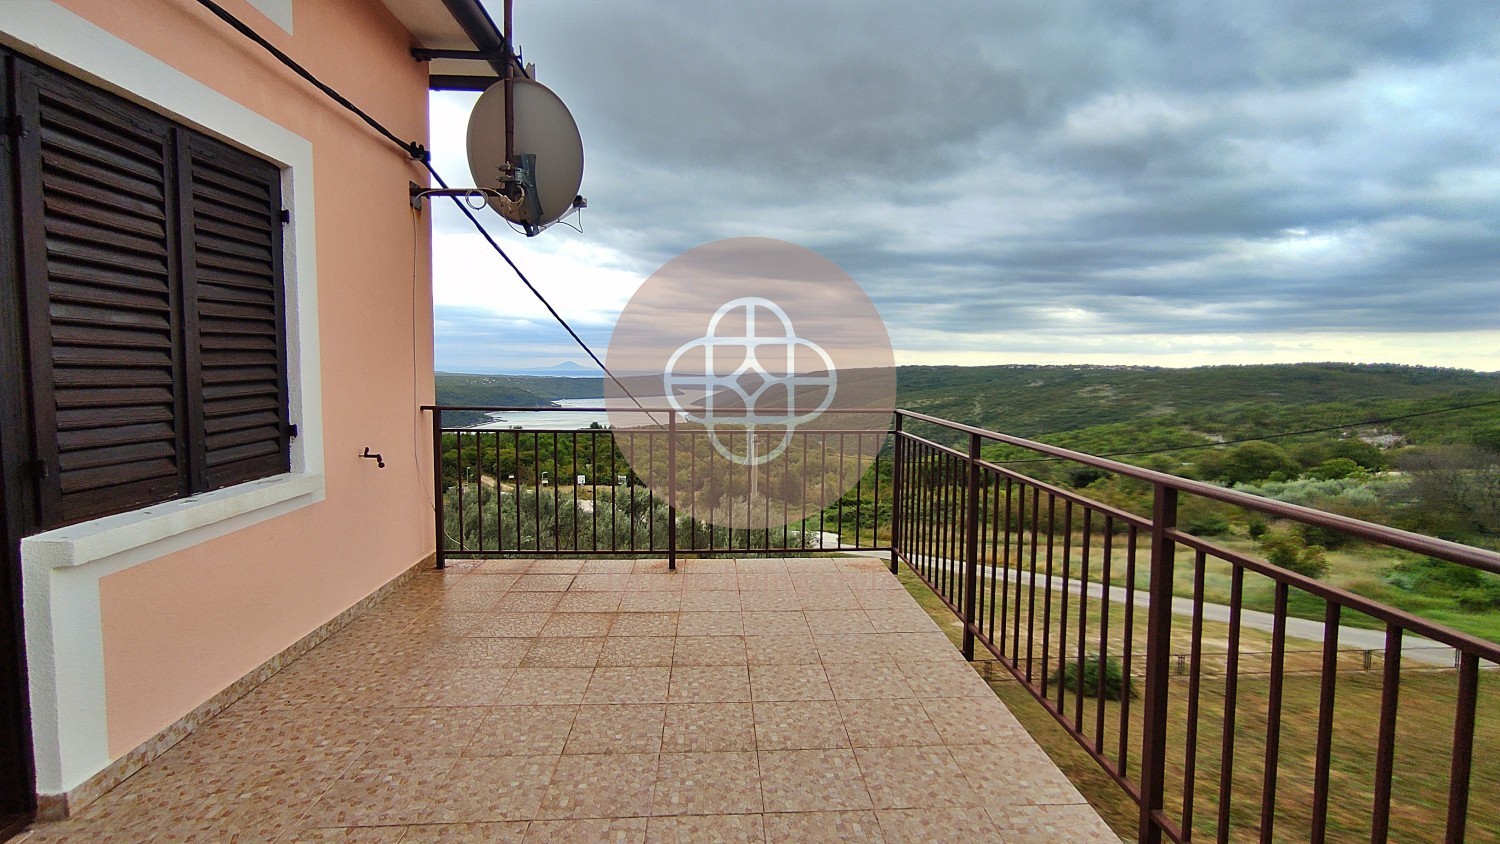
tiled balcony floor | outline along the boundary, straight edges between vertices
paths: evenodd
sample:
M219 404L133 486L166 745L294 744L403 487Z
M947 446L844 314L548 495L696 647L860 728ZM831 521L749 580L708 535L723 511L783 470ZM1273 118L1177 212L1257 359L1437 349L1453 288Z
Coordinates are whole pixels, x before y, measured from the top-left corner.
M272 678L69 822L39 826L26 841L153 842L688 842L1119 842L880 561L857 559L687 561L673 574L659 561L492 561L425 573Z

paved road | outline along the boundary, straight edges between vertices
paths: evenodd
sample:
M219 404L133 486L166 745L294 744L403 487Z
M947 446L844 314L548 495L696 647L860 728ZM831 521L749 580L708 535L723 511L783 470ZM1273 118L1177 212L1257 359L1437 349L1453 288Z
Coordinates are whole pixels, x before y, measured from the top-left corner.
M1454 666L1456 649L1407 632L1402 638L1403 659L1435 666ZM1385 635L1383 631L1340 625L1338 635L1339 647L1344 650L1368 650L1383 653L1385 646ZM1319 644L1325 639L1323 622L1289 616L1286 620L1287 636ZM1241 626L1268 632L1273 632L1275 618L1271 613L1241 609ZM1204 602L1203 619L1227 624L1230 619L1230 606ZM1173 614L1187 616L1194 614L1192 598L1173 596L1172 603ZM1079 592L1080 582L1053 576L1052 589L1060 591L1066 586L1073 595ZM1108 588L1108 599L1115 603L1125 603L1129 597L1124 587L1112 586ZM1030 584L1030 571L1007 570L1011 582L1023 581ZM1142 608L1150 606L1150 596L1138 589L1133 596L1134 604ZM1087 586L1089 598L1100 598L1105 592L1102 584L1090 582ZM1045 586L1047 577L1039 573L1036 578L1037 585ZM993 575L998 567L985 566ZM938 560L952 564L956 561Z

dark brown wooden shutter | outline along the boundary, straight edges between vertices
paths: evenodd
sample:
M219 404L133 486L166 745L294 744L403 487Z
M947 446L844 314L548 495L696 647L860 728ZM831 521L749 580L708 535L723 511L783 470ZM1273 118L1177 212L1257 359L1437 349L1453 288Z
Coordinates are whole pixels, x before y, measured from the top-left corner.
M176 377L181 339L174 279L177 274L170 127L164 119L60 75L21 64L17 97L28 134L21 140L20 201L30 360L43 527L63 524L173 498L186 492L180 389Z
M191 237L185 239L185 262L189 269L184 291L190 306L187 313L187 379L191 404L189 417L196 425L201 418L201 449L194 487L212 489L288 471L288 450L280 173L276 167L211 139L189 133L182 147L182 192Z

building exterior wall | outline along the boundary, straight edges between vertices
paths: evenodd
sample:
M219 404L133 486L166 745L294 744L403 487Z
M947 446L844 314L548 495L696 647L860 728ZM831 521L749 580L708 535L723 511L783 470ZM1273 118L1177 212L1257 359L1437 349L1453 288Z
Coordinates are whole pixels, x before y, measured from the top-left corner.
M293 422L299 424L291 474L30 537L22 542L28 653L40 794L65 793L432 553L430 437L420 406L433 398L429 229L405 201L408 181L424 182L422 167L191 0L9 0L0 21L0 39L13 48L279 163L292 219L287 235L289 365ZM409 58L411 37L377 0L219 0L225 7L403 138L426 142L427 69ZM385 470L358 456L365 447L385 455Z

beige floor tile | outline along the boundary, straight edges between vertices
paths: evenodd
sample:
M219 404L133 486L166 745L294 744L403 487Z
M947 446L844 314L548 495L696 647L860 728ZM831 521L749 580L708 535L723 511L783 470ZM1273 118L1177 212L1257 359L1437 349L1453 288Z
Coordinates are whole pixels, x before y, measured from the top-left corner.
M686 816L652 817L648 824L646 840L648 844L764 844L764 823L759 815L690 815Z
M520 663L522 668L563 667L591 668L596 665L605 641L603 636L583 638L537 638Z
M666 752L702 752L749 751L757 749L752 704L742 702L668 704L662 738L662 749Z
M501 702L506 705L520 705L524 704L547 705L574 704L581 702L594 669L573 667L553 668L522 667L515 670L507 683Z
M741 573L737 575L738 588L742 595L742 603L744 597L743 593L749 591L793 592L791 576L785 573L769 572L758 573Z
M667 667L653 666L632 666L628 667L599 667L595 669L584 697L584 703L592 704L653 703L665 703L668 698L671 669Z
M632 754L657 753L661 748L666 705L610 705L580 705L563 751L564 755L599 754Z
M922 701L929 719L945 743L951 745L992 744L1007 748L1013 748L1031 741L1024 729L998 702L992 694L990 698L930 698Z
M576 574L580 572L583 566L583 560L555 559L541 559L533 563L528 573L533 574Z
M826 665L838 663L886 662L891 661L883 643L876 635L842 634L821 634L813 637L819 659Z
M461 755L465 748L492 710L485 708L438 707L397 710L391 713L371 739L360 761L361 765L380 759L411 759Z
M700 591L689 594L684 592L684 607L696 611L700 611L720 613L737 613L743 610L738 591Z
M897 663L907 683L915 694L929 698L971 697L987 701L993 701L995 696L993 691L970 665L962 661L939 660Z
M538 635L542 637L602 637L607 635L614 620L614 613L599 612L555 611Z
M678 614L670 612L636 612L632 613L621 613L616 616L609 635L619 637L628 637L647 636L652 637L673 636L677 634Z
M380 726L390 717L390 710L310 706L288 706L246 711L226 711L170 750L168 755L173 761L210 764L231 760L247 762L279 761L292 762L334 761L351 759L363 751Z
M415 689L414 704L423 707L468 707L497 705L503 701L505 685L516 669L507 667L485 666L481 667L465 666L452 666L438 671L424 680L419 688Z
M1052 844L1059 841L1077 842L1077 844L1119 844L1121 836L1115 834L1101 819L1093 807L1086 805L990 806L986 810L1001 839L1009 844Z
M878 819L873 812L850 811L846 812L819 812L768 814L764 816L767 844L883 844L886 840L882 835ZM976 839L973 844L980 844L987 839ZM891 839L896 842L905 839Z
M562 757L542 756L461 757L448 772L427 799L446 822L482 822L528 820L536 816L554 769Z
M552 592L563 592L573 583L574 575L570 574L543 574L527 573L519 576L517 580L511 587L512 591L521 592L531 591ZM540 566L547 564L540 562L532 566L532 572L536 572Z
M837 705L834 701L791 701L787 702L758 702L754 704L755 732L755 745L758 750L790 750L850 747L850 741Z
M805 616L811 632L816 635L872 634L877 632L862 609L817 610L806 611Z
M789 585L786 589L772 590L741 590L740 595L743 612L801 612L802 604Z
M753 701L765 701L833 700L834 696L822 666L813 664L801 664L783 665L750 665L750 681Z
M629 573L634 570L637 563L653 562L655 561L638 561L627 559L598 559L594 560L585 560L580 570L580 574L602 574ZM665 561L661 562L665 565Z
M794 634L799 635L809 635L810 631L804 615L801 611L746 611L741 614L745 635L767 635L774 636Z
M454 643L453 655L446 661L451 665L463 667L518 667L534 640L526 637L510 637L508 638L466 638Z
M1084 798L1042 750L1027 736L1019 736L1009 744L955 745L948 748L984 805L1060 805L1085 803Z
M467 734L471 738L463 748L463 755L474 756L536 755L553 756L562 753L578 710L577 706L503 706L490 709L478 725L469 724Z
M656 776L657 754L603 755L564 756L559 759L536 817L543 818L633 817L649 814Z
M746 650L744 637L736 635L712 636L686 636L679 634L677 638L673 666L743 666L747 664Z
M982 802L970 787L959 766L947 749L941 746L885 747L856 748L854 752L874 806L879 809L902 808L978 807Z
M880 638L890 657L899 662L948 661L953 662L964 662L963 657L942 632L934 631L920 633L902 633L880 634Z
M401 841L412 841L407 827L341 827L305 829L287 833L284 837L278 840L278 844L396 844ZM158 837L153 843L162 839Z
M630 592L622 595L619 612L678 612L682 604L681 593L673 592Z
M646 841L647 819L643 817L630 818L596 818L532 821L526 832L524 844L642 844Z
M983 809L972 807L938 808L926 807L918 809L885 809L877 811L880 827L886 840L906 844L948 844L959 841L988 842L1011 842L1012 838L1001 836ZM1077 839L1065 836L1052 840L1051 844L1064 841L1072 842Z
M860 662L825 664L825 670L836 698L843 699L910 698L915 696L906 681L900 665L887 659L881 662Z
M762 807L757 759L755 752L704 752L700 753L663 753L658 759L657 776L651 811L653 815L687 815L759 813Z
M856 748L873 747L938 745L943 742L927 716L921 702L913 699L863 699L839 701L838 706L852 746Z
M872 804L859 766L853 751L840 749L815 749L784 751L759 751L758 756L764 805L767 812L797 812L871 809Z
M614 613L618 611L624 593L614 592L583 592L569 591L560 597L554 608L554 612L599 612Z
M680 637L723 636L742 636L744 632L742 613L738 612L714 612L702 611L700 598L696 595L687 604L694 609L680 612L676 635Z
M470 626L463 635L479 637L532 637L537 635L545 625L551 612L543 611L513 612L513 611L487 614Z
M631 575L627 573L581 573L575 576L571 584L571 590L582 592L627 592L631 582ZM622 597L622 609L625 604Z
M675 648L675 637L667 636L647 637L625 636L614 635L606 638L604 646L599 655L598 667L653 666L671 667Z
M821 664L821 659L812 637L808 635L788 634L773 636L745 636L745 644L748 662L753 665Z
M405 835L400 840L401 844L522 844L527 828L527 821L512 822L470 823L410 826L405 828Z
M669 703L703 703L747 701L751 700L748 668L742 665L734 666L673 666L669 694Z
M445 806L436 805L431 798L458 760L454 758L416 758L363 759L342 773L302 818L301 824L315 826L364 826L452 822Z
M674 574L660 561L457 561L444 573L425 573L255 690L68 824L51 826L34 841L142 842L418 844L422 842L717 841L1111 841L1094 813L879 560L689 560Z
M493 607L496 612L540 613L549 613L555 610L562 600L563 593L553 592L526 592L509 592Z

